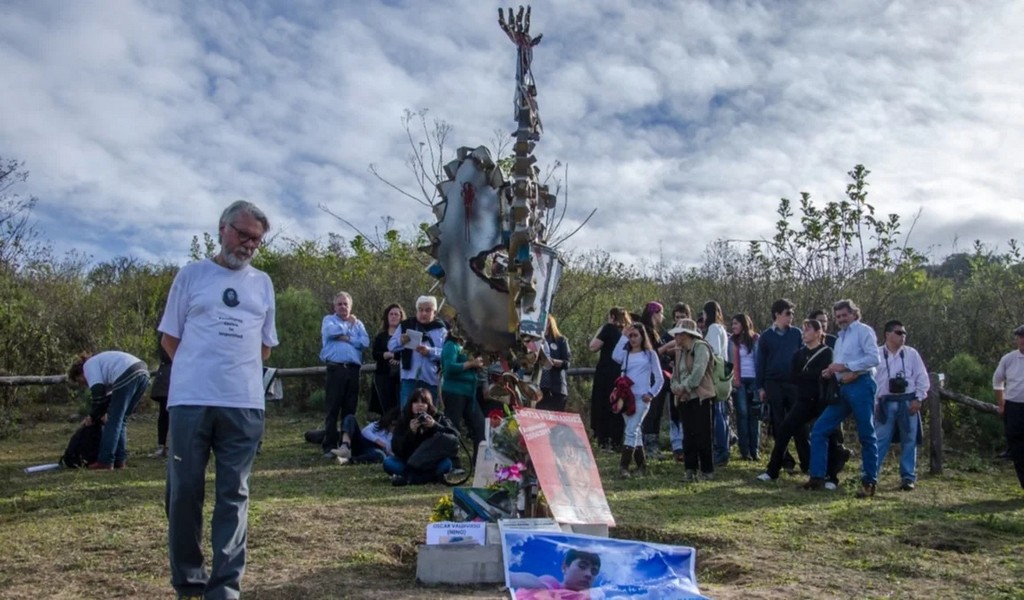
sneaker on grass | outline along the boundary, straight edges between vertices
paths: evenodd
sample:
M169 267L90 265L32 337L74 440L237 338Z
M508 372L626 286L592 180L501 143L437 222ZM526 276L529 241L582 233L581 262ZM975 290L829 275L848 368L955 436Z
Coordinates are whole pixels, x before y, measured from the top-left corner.
M776 481L776 478L772 478L766 471L756 477L756 480L762 482L769 482Z

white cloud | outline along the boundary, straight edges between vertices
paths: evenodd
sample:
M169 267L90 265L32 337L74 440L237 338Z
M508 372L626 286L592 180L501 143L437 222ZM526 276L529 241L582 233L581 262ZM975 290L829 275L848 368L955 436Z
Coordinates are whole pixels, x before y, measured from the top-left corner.
M1019 165L1024 163L1024 80L1016 75L1024 7L1005 1L932 5L902 2L847 3L625 4L610 1L534 7L533 27L545 35L533 62L545 132L536 150L542 164L560 160L569 164L569 212L562 230L569 232L596 206L596 217L567 244L574 249L601 248L629 261L664 254L687 263L697 261L706 244L717 237L745 239L771 235L777 198L808 191L821 202L841 198L849 169L861 162L872 170L869 200L883 213L899 212L906 221L923 208L911 243L951 252L954 237L1002 245L1024 225ZM254 199L290 237L309 238L350 232L315 208L322 203L368 230L390 215L402 230L430 217L427 210L386 188L366 170L371 161L403 185L412 186L403 164L409 150L399 119L404 108L425 108L456 126L449 146L491 144L494 129L511 131L515 50L496 25L493 7L466 1L441 5L341 4L160 4L124 2L23 3L8 7L0 24L0 55L6 85L0 87L0 153L27 161L43 232L59 249L84 248L100 260L123 253L182 262L192 235L211 230L221 208L236 197Z

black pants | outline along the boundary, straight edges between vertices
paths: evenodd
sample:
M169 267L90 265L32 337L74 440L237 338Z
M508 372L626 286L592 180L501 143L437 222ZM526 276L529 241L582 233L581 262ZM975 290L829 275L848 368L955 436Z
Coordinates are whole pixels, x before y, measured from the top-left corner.
M788 449L789 440L793 440L799 457L801 471L808 472L810 464L809 428L820 415L824 408L823 404L815 399L799 399L785 417L777 435L766 471L773 479L778 477L783 465L784 454ZM830 481L838 482L838 469L841 458L841 431L837 428L828 438L828 456L827 477Z
M388 372L380 373L379 372L374 375L373 385L377 402L377 406L371 407L371 411L375 408L380 410L379 414L384 415L390 410L399 406L399 379L397 375L392 375Z
M549 389L543 389L543 397L541 401L537 403L536 408L542 410L564 412L567 401L567 394L556 393Z
M325 397L326 414L325 421L325 436L322 446L325 452L338 447L340 442L339 423L346 416L356 413L358 400L359 378L360 366L353 364L343 364L329 363L327 367Z
M642 423L641 429L642 435L660 435L661 423L665 408L666 399L672 395L667 380L659 394L652 399L649 409Z
M455 429L461 433L464 422L468 433L475 446L484 439L484 417L480 408L474 398L468 396L442 391L444 400L444 415L450 419Z
M1024 403L1005 401L1004 422L1009 448L1009 452L1013 462L1020 485L1024 489Z
M712 439L713 423L713 399L706 399L700 400L694 399L685 402L679 406L679 413L682 423L684 438L684 463L686 470L700 471L706 473L714 472Z
M159 411L158 415L157 428L158 446L167 446L167 438L169 426L169 414L167 410L167 404L168 398L166 397L153 397L152 399L157 402Z
M778 380L766 380L764 386L766 397L766 402L769 407L773 437L776 446L780 445L778 440L786 416L796 403L798 396L798 389L796 385ZM796 466L796 462L786 447L789 440L781 444L783 448L782 467L790 470ZM804 463L804 458L800 457L802 465L809 465L809 457Z

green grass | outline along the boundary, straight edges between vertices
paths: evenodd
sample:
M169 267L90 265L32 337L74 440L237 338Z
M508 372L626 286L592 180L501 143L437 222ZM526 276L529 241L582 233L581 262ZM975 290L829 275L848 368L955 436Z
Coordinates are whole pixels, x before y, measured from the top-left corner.
M874 500L854 499L855 477L849 470L840 492L803 493L796 477L766 484L752 482L764 466L734 461L711 482L685 486L680 464L655 462L650 477L621 480L614 476L616 456L598 453L606 492L618 525L612 536L697 547L699 585L712 598L1022 598L1024 587L1024 497L1007 462L983 464L970 458L940 477L923 476L915 493L898 492L898 475L887 467ZM415 583L416 550L434 502L449 490L440 486L391 488L379 467L337 467L301 439L303 430L316 426L316 416L293 414L275 407L269 414L263 454L258 458L252 482L248 569L242 586L246 598L507 598L500 585L471 588L427 588ZM0 443L0 544L0 598L173 597L168 581L162 461L142 457L151 449L155 426L150 414L132 422L129 469L116 472L69 471L28 476L22 467L56 460L75 425L67 423L39 423Z

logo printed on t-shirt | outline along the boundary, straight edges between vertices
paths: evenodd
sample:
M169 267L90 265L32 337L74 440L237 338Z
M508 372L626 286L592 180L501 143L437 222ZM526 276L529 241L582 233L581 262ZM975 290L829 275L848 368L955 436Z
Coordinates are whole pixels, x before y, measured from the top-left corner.
M222 297L223 303L229 307L233 307L238 306L239 302L238 296L236 291L232 288L227 288L224 292Z

